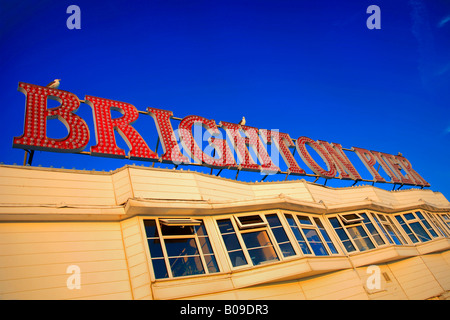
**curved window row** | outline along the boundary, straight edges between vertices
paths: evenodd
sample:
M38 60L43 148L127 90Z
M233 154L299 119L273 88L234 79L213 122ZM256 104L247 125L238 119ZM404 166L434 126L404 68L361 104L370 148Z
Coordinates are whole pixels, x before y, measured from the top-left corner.
M450 215L446 213L438 214L418 210L394 214L386 214L369 211L360 211L329 215L305 214L278 210L274 212L229 215L207 218L214 221L207 226L216 230L207 230L203 218L144 218L144 226L155 279L171 278L216 273L223 271L216 258L218 250L224 252L231 269L257 266L304 256L329 256L350 254L392 245L413 245L444 237L450 237ZM217 239L210 239L211 234L218 235Z

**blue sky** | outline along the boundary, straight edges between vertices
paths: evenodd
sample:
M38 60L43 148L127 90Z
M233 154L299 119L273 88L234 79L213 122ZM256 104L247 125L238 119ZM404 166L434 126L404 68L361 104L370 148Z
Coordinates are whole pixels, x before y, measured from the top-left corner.
M52 79L62 78L60 89L73 92L81 99L88 95L128 102L141 111L150 106L173 111L174 115L181 118L193 114L218 121L237 122L246 115L248 125L266 129L276 129L288 133L295 139L301 136L339 143L346 148L354 146L393 154L402 153L431 185L431 189L450 197L450 4L445 0L375 1L287 1L283 0L197 1L149 1L111 1L96 3L89 1L1 1L0 8L0 95L2 106L0 145L0 161L6 164L23 163L24 150L11 148L13 137L22 135L25 104L25 96L17 90L19 81L46 86ZM32 165L108 171L130 164L150 166L145 162L37 151ZM142 115L134 125L153 150L157 139L152 118ZM66 26L67 6L77 4L81 10L81 30L69 30ZM366 27L367 7L374 4L381 8L381 30L370 30ZM78 113L88 123L91 133L91 147L96 142L90 107L83 103ZM64 137L64 126L56 120L48 120L49 137ZM372 178L356 156L346 153L363 178ZM261 180L261 175L254 173L240 173L239 178L248 181ZM352 181L327 181L327 186L350 186ZM284 180L283 175L269 176L265 181ZM224 172L220 176L235 178L236 171ZM309 168L297 157L299 165L310 173ZM392 189L392 185L377 184L381 188ZM189 167L207 173L208 168Z

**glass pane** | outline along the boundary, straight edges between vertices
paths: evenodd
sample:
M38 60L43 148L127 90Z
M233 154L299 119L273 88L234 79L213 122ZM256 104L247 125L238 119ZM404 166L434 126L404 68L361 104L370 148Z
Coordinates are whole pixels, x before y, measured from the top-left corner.
M304 228L302 229L311 247L315 255L328 255L328 254L320 238L315 229L306 229Z
M213 254L213 251L209 240L208 237L198 237L202 253L205 254Z
M373 237L375 241L378 245L382 245L385 244L384 240L383 240L374 226L368 217L365 213L362 213L361 216L363 217L363 221L368 230Z
M430 237L419 223L420 222L413 222L415 223L410 223L410 226L421 241L423 242L431 240L431 238Z
M242 236L247 247L250 256L254 265L258 265L265 261L278 260L278 258L268 235L266 231L257 231L255 232L243 233Z
M254 215L250 216L247 216L237 217L243 226L244 225L258 223L259 223L263 222L262 218L258 215Z
M354 239L354 242L360 251L364 251L366 250L373 249L374 247L371 241L366 238L358 238Z
M312 229L304 228L302 229L306 237L309 242L313 241L314 242L321 242L321 241L315 229Z
M273 227L281 226L281 223L277 215L275 214L271 215L267 215L266 218L270 226Z
M218 220L217 223L221 233L223 234L225 233L234 232L234 229L232 224L230 220L231 219L225 219L223 220Z
M231 252L228 253L233 267L237 267L242 265L246 265L247 263L247 261L244 254L242 250L240 250Z
M374 247L373 243L372 243L364 229L360 226L354 226L356 227L351 227L347 228L348 231L353 240L360 251L364 251L366 250L373 249Z
M274 260L278 260L278 258L274 249L271 245L270 247L259 248L253 249L249 249L248 252L250 256L254 266Z
M202 224L197 226L194 226L194 229L195 231L198 236L207 236L207 233L202 221Z
M228 251L231 251L241 249L241 246L236 235L237 234L231 233L233 234L222 235L225 245Z
M372 217L376 222L378 226L382 231L382 232L391 244L393 243L393 241L390 236L386 230L385 226L381 223L378 217L374 214L372 214ZM385 221L387 220L382 220Z
M280 248L284 257L288 257L291 256L296 255L296 254L291 244L292 243L284 243L279 245Z
M314 220L317 226L318 226L323 238L325 239L325 241L332 253L332 254L336 254L338 253L335 247L328 234L323 226L322 222L318 218L314 218Z
M345 226L350 225L357 223L358 223L361 221L361 217L359 215L355 214L346 214L341 216L341 221Z
M347 241L342 241L342 245L343 244L346 251L348 252L352 252L356 250L354 246L350 240L345 240Z
M411 213L406 213L408 214L404 214L404 216L407 220L411 220L415 219L414 215Z
M341 225L339 223L337 218L329 218L329 220L334 228L341 228Z
M308 246L307 245L305 240L299 229L292 216L288 214L285 215L289 225L290 225L291 229L294 234L301 249L304 255L305 254L311 254L311 252Z
M169 257L174 257L192 255L197 255L199 254L195 240L192 238L186 238L184 239L165 239L165 244L167 253Z
M420 212L416 212L416 214L427 229L433 237L438 237L437 233L436 233L428 222L423 216Z
M199 274L204 274L205 272L201 260L199 256L187 257L183 256L185 257L170 258L169 261L171 267L172 273L174 277L194 275Z
M169 277L168 276L168 275L165 262L164 259L152 259L153 271L154 269L155 277L156 279L165 278Z
M147 237L158 237L158 231L157 229L155 220L144 220L144 224Z
M161 244L159 238L155 239L149 239L147 240L150 251L152 258L159 257L163 257L163 253L161 248Z
M356 214L346 214L341 216L343 217L347 220L349 221L354 220L358 220L361 218Z
M208 272L211 273L219 272L219 269L215 258L214 255L205 255L204 258L206 263L207 269L208 267Z
M270 240L266 231L257 231L255 232L244 233L243 232L242 237L248 249L252 248L265 246L272 245L272 244Z
M398 236L399 239L402 244L407 244L407 242L403 236L400 231L394 223L390 216L386 216L387 219L391 226L394 231L395 235Z
M344 231L337 218L329 218L329 220L334 228L339 238L342 242L347 252L351 252L356 250L356 249L350 240L345 231Z
M297 240L297 241L301 242L305 242L305 241L297 226L291 226L291 228Z
M194 230L193 226L169 226L161 224L161 231L163 235L192 235L194 234Z
M297 217L299 221L300 224L303 224L312 225L312 223L309 218L310 217L306 216L297 215Z
M278 243L281 243L289 241L289 240L283 228L284 227L275 227L277 228L273 228L272 231Z
M399 239L390 225L386 225L386 230L387 230L389 235L392 239L396 245L402 245L401 241Z
M397 216L395 217L400 224L401 226L404 230L413 243L417 243L419 241L412 232L408 225L406 224L401 216Z

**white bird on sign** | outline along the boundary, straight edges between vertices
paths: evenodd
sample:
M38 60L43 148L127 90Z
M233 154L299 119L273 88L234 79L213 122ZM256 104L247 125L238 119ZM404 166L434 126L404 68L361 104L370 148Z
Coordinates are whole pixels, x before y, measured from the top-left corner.
M240 126L241 124L241 126L246 124L246 120L245 117L242 117L241 121L238 123Z
M45 87L51 88L58 89L60 85L60 80L62 79L56 79L54 80Z

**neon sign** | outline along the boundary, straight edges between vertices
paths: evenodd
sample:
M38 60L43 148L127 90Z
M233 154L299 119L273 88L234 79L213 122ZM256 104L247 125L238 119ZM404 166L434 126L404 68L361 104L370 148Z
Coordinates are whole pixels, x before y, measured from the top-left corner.
M431 186L412 167L410 162L401 155L395 155L354 147L345 150L339 143L331 143L302 136L294 140L288 134L273 130L261 129L222 121L218 124L213 120L194 115L181 119L178 129L174 130L170 120L174 118L173 112L149 107L146 111L138 111L132 104L87 95L82 102L74 93L57 89L19 82L18 90L26 95L26 106L23 135L13 138L13 147L29 150L76 153L87 153L94 156L125 158L147 161L157 161L174 164L197 164L213 168L253 171L260 171L267 174L284 173L288 175L302 175L320 177L327 179L335 178L359 181L381 182L426 187ZM132 125L138 118L140 114L145 114L153 118L164 153L159 155L149 147L144 139ZM76 112L82 103L86 103L92 108L95 127L96 144L90 147L90 152L83 151L90 141L90 132L87 124ZM68 134L65 138L57 139L47 137L47 119L59 119L67 128ZM372 180L363 179L345 154L344 150L354 152L359 158L372 176ZM198 145L193 129L195 125L200 125L209 133L208 146L213 151L213 155L209 154ZM286 164L288 170L283 173L268 153L265 145L273 145ZM308 174L299 165L290 149L294 147L303 161L315 174ZM117 146L114 131L118 132L130 149L128 154ZM326 164L326 168L321 167L314 159L308 150L307 146L313 149ZM47 99L56 100L61 104L54 108L47 109ZM375 167L377 163L390 178L387 182ZM122 113L121 118L112 118L111 109ZM219 128L224 128L227 138L222 138ZM259 165L252 156L252 151L258 160Z

